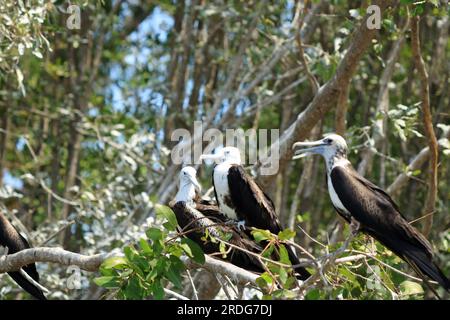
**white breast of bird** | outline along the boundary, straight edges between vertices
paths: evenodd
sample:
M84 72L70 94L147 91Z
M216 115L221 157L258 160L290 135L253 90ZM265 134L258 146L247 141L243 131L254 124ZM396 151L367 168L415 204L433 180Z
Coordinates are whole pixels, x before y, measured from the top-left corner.
M217 193L218 201L221 212L231 219L237 220L237 216L235 210L227 205L225 199L226 196L230 196L230 192L228 182L228 172L231 166L230 164L225 163L221 163L216 166L214 170L214 176L213 174L215 188Z
M346 209L335 191L330 175L327 175L328 183L328 189L330 196L332 202L335 207L344 212L348 214L350 214L350 212Z

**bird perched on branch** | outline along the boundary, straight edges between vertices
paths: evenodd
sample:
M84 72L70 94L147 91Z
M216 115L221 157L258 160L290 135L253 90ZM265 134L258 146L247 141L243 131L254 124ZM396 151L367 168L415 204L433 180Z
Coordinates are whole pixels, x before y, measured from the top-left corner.
M19 271L9 272L8 273L16 283L35 298L41 300L47 300L40 286L39 288L39 275L36 269L36 265L34 263L22 267ZM30 248L30 247L27 241L14 227L0 211L0 246L4 247L8 254L12 254L22 250ZM32 280L34 280L34 284Z
M214 167L213 174L213 182L216 199L221 212L231 219L237 222L238 227L253 227L267 230L276 235L282 230L280 222L278 219L273 202L263 191L250 175L247 174L241 164L240 152L238 148L232 147L224 147L215 154L207 154L201 155L200 159L211 159L220 162ZM299 266L294 268L297 278L304 280L308 278L311 274L304 268ZM293 265L298 265L300 262L294 251L290 246L286 246L290 260Z
M345 139L336 134L329 134L320 140L312 142L298 142L293 144L293 148L296 149L293 159L297 159L309 154L317 154L322 155L326 162L328 191L334 207L339 214L352 226L353 232L361 231L373 237L408 263L423 279L425 274L438 283L448 291L450 290L450 282L433 260L433 254L431 245L426 238L409 223L401 213L398 207L386 192L357 173L347 158L348 148Z
M180 182L179 189L174 201L170 202L170 207L175 213L181 233L198 244L206 254L217 254L221 258L219 239L229 239L225 241L252 253L260 254L264 249L233 224L228 224L226 217L220 213L218 207L210 202L206 201L202 203L201 197L199 195L201 188L196 177L196 170L191 167L184 167L180 173ZM225 260L237 266L250 271L261 273L265 271L264 265L260 261L257 256L235 248L230 248L230 252L227 253ZM205 239L206 230L210 238L211 237L215 238L214 242L209 239Z

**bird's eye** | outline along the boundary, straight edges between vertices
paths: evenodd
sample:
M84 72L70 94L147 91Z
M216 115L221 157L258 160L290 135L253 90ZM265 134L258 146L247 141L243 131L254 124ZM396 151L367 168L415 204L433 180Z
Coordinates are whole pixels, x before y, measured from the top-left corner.
M334 141L330 138L329 138L324 141L328 144L330 144Z

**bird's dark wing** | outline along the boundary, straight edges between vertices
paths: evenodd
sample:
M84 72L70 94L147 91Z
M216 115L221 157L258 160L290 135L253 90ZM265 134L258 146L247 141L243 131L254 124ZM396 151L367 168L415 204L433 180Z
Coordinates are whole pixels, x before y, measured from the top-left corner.
M431 258L433 254L431 245L425 237L412 226L408 222L393 199L382 189L363 177L358 174L351 166L348 170L353 177L359 181L363 185L377 195L382 207L389 208L388 212L393 212L390 214L394 217L395 225L400 227L399 231L403 232L405 237L409 239L413 240L414 244L418 245L423 247Z
M237 266L247 270L260 273L265 271L264 267L256 256L237 249L232 249L224 259L220 253L220 242L204 241L205 229L208 229L210 235L214 237L224 239L227 235L231 235L228 242L238 247L257 254L261 253L263 248L254 241L249 238L245 233L240 231L233 225L215 221L216 215L213 217L205 216L197 210L189 207L183 202L179 202L171 207L177 218L178 223L183 232L187 232L186 236L198 244L206 254L215 254L214 256L225 260Z
M234 165L229 169L228 176L228 181L231 198L237 214L240 219L244 219L248 227L253 227L262 229L266 229L275 234L278 234L281 230L281 226L277 217L273 203L270 199L255 182L244 170L240 165Z
M263 192L261 187L246 173L242 166L234 165L229 169L228 176L228 180L231 197L236 211L239 218L244 218L247 227L252 227L269 230L273 234L278 235L282 228L275 211L275 207L271 199ZM304 280L308 278L310 274L304 267L295 267L294 269L299 279ZM286 245L290 260L293 266L301 263L290 245Z
M215 201L202 199L199 195L194 200L195 205L195 209L197 210L204 215L216 222L226 222L228 219L225 215L220 212L216 202Z
M335 167L330 173L334 189L344 206L361 225L362 231L368 233L411 265L418 268L426 275L435 280L448 289L449 283L447 279L432 260L433 256L431 246L427 239L408 223L400 213L398 208L390 197L378 187L358 175L353 168L345 167Z
M8 248L8 254L12 254L20 251L26 249L30 248L29 244L25 238L18 232L4 216L0 212L0 245ZM46 299L42 291L31 283L19 272L7 272L14 280L17 284L30 294L37 299L42 300L46 300ZM36 269L36 265L34 263L21 267L31 278L37 282L39 282L39 275Z

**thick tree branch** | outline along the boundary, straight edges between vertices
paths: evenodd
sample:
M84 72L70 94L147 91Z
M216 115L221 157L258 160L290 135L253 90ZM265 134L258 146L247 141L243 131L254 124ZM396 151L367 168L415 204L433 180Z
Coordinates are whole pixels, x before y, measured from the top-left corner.
M411 41L414 63L419 74L421 89L422 109L425 134L428 140L428 144L430 152L429 173L429 179L428 192L423 215L428 215L425 220L423 232L426 237L429 234L432 227L433 219L433 215L429 213L435 212L435 206L437 198L437 189L438 185L437 181L438 151L438 144L433 127L429 93L428 75L425 64L421 54L419 34L419 25L420 17L414 16L411 20Z
M41 247L23 250L14 254L6 255L0 257L0 273L4 273L18 270L25 265L38 262L44 262L55 263L67 266L75 265L84 270L93 272L97 271L104 260L114 254L110 253L98 254L89 256L71 252L60 248L52 247ZM189 269L203 268L213 273L220 273L226 275L238 284L246 284L250 283L254 284L259 275L255 274L226 262L205 255L205 263L202 265L197 264L188 258L184 257L184 262Z
M419 169L423 166L425 162L429 160L430 155L430 151L429 147L425 147L414 157L406 168L401 174L397 176L393 183L387 188L387 192L391 195L394 196L398 194L402 188L406 185L409 180L409 178L414 171ZM450 138L450 129L444 135L444 137L439 140L439 146L444 146L448 138Z
M280 169L282 169L292 156L291 146L296 141L303 140L307 137L314 126L325 114L335 106L338 97L344 87L343 83L348 83L356 71L359 62L372 43L372 39L377 35L377 29L367 29L367 22L368 16L366 16L361 23L361 24L355 32L351 43L338 67L334 76L320 88L318 92L305 110L299 114L296 120L283 134L278 141L270 147L274 151L279 148L280 154ZM378 5L383 13L387 7L393 5L395 1L374 1L373 4ZM260 181L264 187L268 185L275 179L275 175L269 176L261 176ZM276 152L271 153L276 155Z
M74 253L60 248L52 247L40 247L36 248L26 249L13 254L1 256L0 259L0 273L3 273L18 270L25 265L37 262L45 262L56 263L68 266L75 265L86 271L97 271L101 263L111 254L98 254L90 256Z
M228 276L231 280L237 284L241 284L243 285L251 283L252 284L256 284L256 280L260 275L253 273L229 263L216 259L210 257L205 254L205 263L202 265L196 263L190 259L186 257L182 259L188 269L201 268L207 270L212 273L219 273Z

